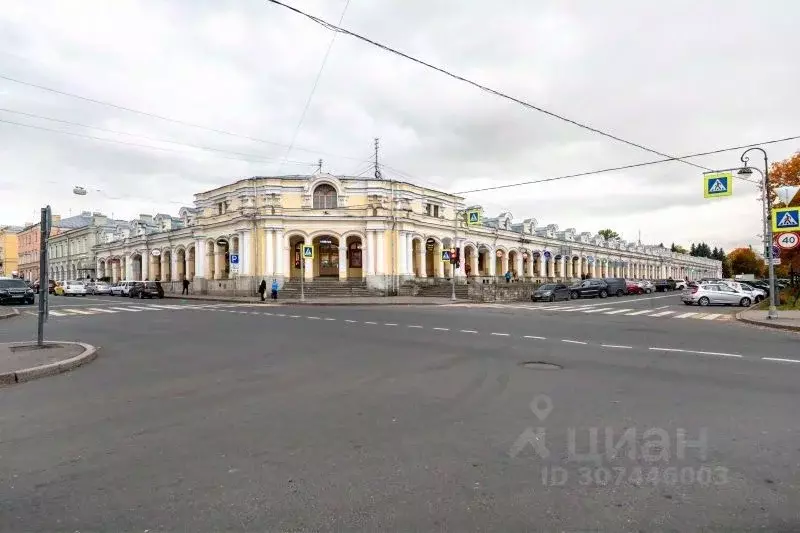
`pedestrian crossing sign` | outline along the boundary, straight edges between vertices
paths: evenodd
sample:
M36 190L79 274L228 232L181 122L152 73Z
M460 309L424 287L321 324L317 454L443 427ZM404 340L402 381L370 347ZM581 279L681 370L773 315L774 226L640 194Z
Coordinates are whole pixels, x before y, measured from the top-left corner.
M728 196L732 196L733 180L733 176L731 172L714 172L710 173L704 174L704 198L710 198Z
M451 251L449 250L446 250L442 251L442 261L445 262L450 262L451 260Z
M313 259L314 257L314 253L313 246L311 245L303 245L303 249L302 250L304 259Z
M467 225L480 225L481 222L480 211L476 209L467 211Z
M772 226L773 232L784 232L800 230L800 208L796 207L790 207L788 208L773 208L771 214Z

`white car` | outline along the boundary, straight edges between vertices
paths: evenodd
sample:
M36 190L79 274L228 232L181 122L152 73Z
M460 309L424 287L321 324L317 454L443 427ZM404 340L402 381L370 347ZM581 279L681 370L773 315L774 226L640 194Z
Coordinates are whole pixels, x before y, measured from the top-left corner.
M64 296L86 296L87 290L85 284L81 281L66 281L63 286L63 292Z
M136 282L132 281L120 281L111 287L111 296L129 296L131 288L133 287Z
M757 303L766 298L766 291L758 288L753 287L747 284L743 284L735 281L725 281L722 282L735 289L749 294L751 297L753 302Z
M109 283L103 282L97 282L93 284L92 283L90 291L92 295L111 295L111 287Z
M685 280L679 279L680 280L675 280L675 290L682 290L687 288L687 283Z

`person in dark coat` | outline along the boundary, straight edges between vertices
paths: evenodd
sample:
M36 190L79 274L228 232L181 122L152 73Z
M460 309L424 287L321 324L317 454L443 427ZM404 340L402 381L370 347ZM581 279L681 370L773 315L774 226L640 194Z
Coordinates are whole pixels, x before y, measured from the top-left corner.
M262 279L262 280L259 286L258 291L260 295L261 302L265 301L265 295L267 286L266 285L266 281Z
M182 295L184 294L188 295L189 293L189 287L190 283L188 279L184 276L184 278L182 281Z

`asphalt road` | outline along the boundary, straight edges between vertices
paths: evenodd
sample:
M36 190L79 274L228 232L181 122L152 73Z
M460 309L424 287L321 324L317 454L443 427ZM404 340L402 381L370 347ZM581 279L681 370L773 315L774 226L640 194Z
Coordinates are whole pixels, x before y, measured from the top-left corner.
M102 347L98 360L73 372L0 390L0 531L309 531L332 530L546 531L561 530L648 531L739 530L794 531L800 528L798 385L800 336L715 320L673 320L651 316L458 306L396 307L188 306L105 298L66 301L65 305L85 312L53 318L47 326L48 338L85 341ZM0 342L29 339L36 330L33 316L0 321ZM561 369L526 368L525 362L550 362Z

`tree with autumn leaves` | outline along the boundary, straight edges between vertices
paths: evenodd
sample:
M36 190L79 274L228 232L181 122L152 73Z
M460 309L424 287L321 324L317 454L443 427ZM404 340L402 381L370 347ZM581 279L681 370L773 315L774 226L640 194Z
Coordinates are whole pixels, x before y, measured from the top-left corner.
M785 205L777 201L776 189L780 187L793 186L800 186L800 151L792 156L782 161L773 163L770 168L769 182L771 191L772 200L775 207L780 207ZM800 246L790 250L781 250L780 255L781 264L776 269L776 274L780 277L793 277L800 274ZM789 199L787 206L800 206L800 191L793 198Z
M764 261L756 256L755 252L750 248L736 248L729 253L727 257L730 266L730 270L733 275L746 274L752 274L758 277L762 277L764 273Z

